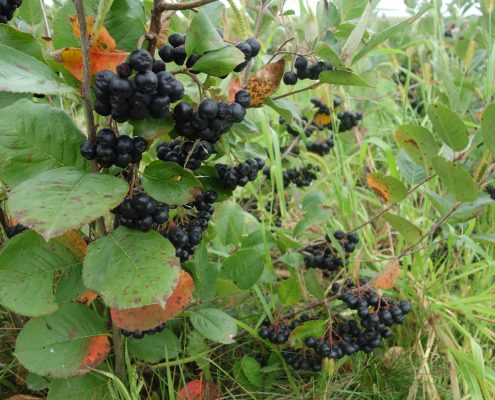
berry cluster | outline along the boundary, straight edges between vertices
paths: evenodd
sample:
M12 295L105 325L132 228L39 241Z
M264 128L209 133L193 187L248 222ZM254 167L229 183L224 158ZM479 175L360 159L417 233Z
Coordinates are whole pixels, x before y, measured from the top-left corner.
M314 97L310 100L314 107L318 109L317 113L321 114L330 115L331 111L329 107L322 102L322 100L316 97ZM341 103L340 99L336 98L334 100L334 107L338 107Z
M28 229L27 227L21 224L16 224L16 225L8 227L5 232L8 239L9 239Z
M286 171L283 171L282 175L285 187L286 187L293 183L300 188L310 186L311 182L317 178L317 177L314 171L319 169L309 164L307 166L300 169L292 168ZM270 168L264 168L263 173L269 180L271 175Z
M299 349L287 348L282 352L284 358L291 367L297 370L304 370L317 372L321 370L321 364L324 358L337 359L354 354L360 351L368 353L381 346L382 340L390 337L394 334L390 327L396 324L402 324L406 315L411 311L411 303L406 300L398 301L388 297L382 296L369 286L367 280L360 280L357 285L348 279L342 285L336 281L332 286L332 292L349 309L353 312L337 313L332 316L331 322L322 337L307 336L304 340L304 347ZM269 321L265 320L259 333L261 337L275 344L285 344L289 338L291 330L311 318L301 316L301 320L295 320L289 325L283 322L270 325Z
M21 5L22 4L22 0L0 0L0 24L5 23L6 23L12 19L15 12Z
M169 239L176 249L176 256L183 262L188 260L190 256L194 254L195 247L201 243L203 236L203 232L207 229L209 221L214 211L213 203L217 200L218 196L215 191L209 190L196 198L194 202L185 206L186 209L190 209L195 208L197 212L196 216L190 215L176 215L171 223L159 232L164 236Z
M173 33L168 37L169 45L164 45L159 49L158 54L164 63L168 63L173 62L178 65L183 65L187 57L185 47L186 35L178 33ZM187 60L189 65L193 61L195 62L200 58L194 59L195 55L193 55ZM193 66L188 65L188 67Z
M408 97L411 107L419 113L422 113L424 110L424 103L421 97L421 93L418 87L419 87L418 83L414 77L410 75L409 82ZM407 67L403 66L403 69L400 70L398 74L393 74L393 80L399 85L406 86L408 75L405 71L407 70ZM419 72L413 68L412 73L416 74Z
M329 153L330 151L334 146L334 142L333 137L328 138L322 141L308 142L306 143L306 147L309 152L312 152L317 154L323 156Z
M282 355L287 364L295 370L307 371L316 372L320 372L322 368L322 363L323 359L320 355L315 352L308 352L303 349L288 348L283 351Z
M237 66L234 70L236 72L241 72L247 65L251 59L257 56L260 50L260 44L256 38L251 37L240 43L235 46L241 51L242 51L245 57L245 61Z
M345 253L345 257L343 261L336 248L331 245L328 239L323 244L311 246L304 248L304 260L306 268L317 268L325 271L332 272L336 271L344 265L347 265L349 256L355 250L355 246L359 243L359 236L355 233L346 233L339 230L334 233L334 238L338 240Z
M164 224L169 218L169 207L166 203L159 202L144 192L138 192L136 190L131 198L127 198L112 212L120 217L120 223L129 228L138 229L145 232L151 230L155 224L158 225Z
M164 63L168 63L173 62L178 65L183 65L185 61L187 68L192 68L203 55L204 54L193 54L188 57L185 49L186 35L175 33L168 37L169 45L165 45L160 48L158 52L159 57L163 60ZM245 61L237 66L234 70L236 72L241 72L253 57L257 56L260 50L260 43L254 38L249 38L235 46L244 53ZM197 71L191 70L192 73L197 73ZM222 36L221 32L218 33Z
M127 63L122 64L117 67L117 75L108 70L99 71L95 76L94 89L96 100L94 107L96 112L103 116L111 116L117 122L121 123L132 119L139 120L150 116L157 119L166 117L170 111L169 105L179 100L184 96L184 87L170 72L163 70L156 73L150 68L154 67L155 72L164 67L154 63L153 57L145 49L134 50L130 55ZM136 72L132 80L133 70Z
M310 63L306 58L302 56L298 56L294 62L294 66L297 72L289 71L284 74L283 80L286 85L296 85L299 80L309 79L314 80L318 80L320 73L326 71L330 71L334 69L332 65L325 61L318 61L315 63Z
M250 159L234 167L224 164L217 164L215 165L218 175L222 181L225 188L229 190L235 190L237 186L245 186L250 181L256 180L259 171L263 169L265 162L262 158L256 158L254 159Z
M125 168L132 163L137 163L141 161L142 155L147 150L147 141L141 137L137 136L132 138L126 135L122 135L118 136L113 130L106 128L99 131L96 136L96 144L86 139L80 144L80 151L83 157L88 160L92 160L96 159L101 166L107 168L113 165L121 168Z
M287 342L292 331L303 323L315 318L312 318L306 314L302 313L299 319L293 319L289 325L282 321L280 322L277 321L272 324L268 318L265 318L262 324L264 326L260 329L259 334L261 338L269 340L272 344L283 344Z
M181 102L176 105L173 114L178 134L190 140L202 139L214 143L220 139L221 135L227 132L232 128L233 124L242 122L245 116L246 112L245 108L249 107L250 103L250 97L249 92L242 90L236 93L235 102L229 103L218 103L211 99L203 100L199 105L197 111L194 111L192 105L186 102Z
M189 141L182 142L176 139L169 142L159 142L156 149L158 158L163 161L173 162L192 170L195 170L201 167L201 163L207 159L214 151L213 146L209 141L202 140L197 143Z
M162 332L165 328L165 323L163 323L151 329L140 331L141 330L134 331L130 331L123 329L121 331L122 335L126 337L131 337L131 336L135 339L141 339L146 335L154 335L154 334Z
M339 125L339 132L344 132L349 130L357 126L362 119L362 114L359 112L346 111L339 113L337 116L340 122Z

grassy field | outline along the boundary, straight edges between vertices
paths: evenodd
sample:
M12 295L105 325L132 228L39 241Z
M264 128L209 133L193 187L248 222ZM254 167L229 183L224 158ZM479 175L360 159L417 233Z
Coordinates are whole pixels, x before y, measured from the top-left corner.
M174 357L146 362L136 356L137 339L124 339L123 352L125 371L121 381L112 356L94 373L95 385L107 388L104 397L79 397L83 399L178 399L178 391L188 382L200 378L211 383L212 392L202 399L467 399L495 399L495 205L485 189L493 183L494 159L480 132L480 114L494 101L495 33L492 27L493 1L480 1L481 15L465 17L461 12L467 1L455 1L446 14L437 0L423 16L403 26L351 66L370 87L321 84L285 97L316 82L300 82L294 87L282 84L272 98L283 95L281 104L248 109L246 120L220 141L217 162L233 162L256 156L264 157L271 170L270 179L261 173L256 181L236 190L231 198L217 205L205 238L192 260L182 265L195 279L196 291L190 306L167 325L178 340ZM393 327L394 335L370 354L359 353L336 360L324 359L321 372L298 372L287 366L281 355L282 347L261 339L258 333L264 319L290 316L304 312L328 322L341 310L341 302L328 300L332 284L348 277L372 279L392 262L400 262L400 273L392 288L378 290L391 297L412 302L412 309L402 325ZM316 15L301 1L301 15L281 14L282 1L273 1L261 22L259 36L264 56L256 59L251 73L261 68L286 39L295 38L284 46L286 51L311 54L315 36L324 40L340 53L363 12L356 1L335 1L339 14L321 12L322 0ZM432 104L442 104L458 114L469 131L469 144L463 151L454 151L435 136L438 154L461 165L475 181L479 194L475 201L459 201L435 170L415 163L396 134L398 127L409 123L435 130L427 111ZM15 335L27 319L0 308L0 399L22 392L43 398L47 396L48 379L27 372L14 357ZM358 232L360 243L349 264L337 274L325 275L314 269L305 268L298 251L338 230ZM316 96L329 107L339 98L341 105L330 111L333 122L343 110L362 112L362 121L353 129L338 133L322 130L309 139L302 134L293 137L279 121L280 115L314 118L315 109L310 100ZM215 343L202 336L190 323L191 315L207 307L219 308L234 318L238 331L232 344ZM243 291L221 272L225 258L248 247L261 253L265 269L254 285ZM228 7L215 23L223 29L225 37L233 40L255 30L260 1L243 1L237 12ZM369 175L378 172L401 181L407 192L404 199L394 201L394 190L388 201L371 189ZM311 165L317 176L308 187L284 186L282 172ZM399 21L389 21L370 13L363 39L351 57L356 55L370 39ZM335 147L324 157L306 150L306 141L334 136ZM389 211L417 226L413 241L384 216ZM83 127L83 110L66 99L59 100L63 109ZM172 17L172 29L185 31L190 15ZM214 81L220 93L226 93L235 77ZM195 84L184 79L187 96L197 97ZM296 281L296 287L289 286L281 301L280 282ZM98 300L92 307L103 315L109 312ZM50 390L49 400L67 398ZM285 151L289 147L299 146L299 154ZM286 72L294 57L287 53ZM150 340L148 354L158 345ZM156 158L151 149L145 161ZM51 96L47 102L57 105Z

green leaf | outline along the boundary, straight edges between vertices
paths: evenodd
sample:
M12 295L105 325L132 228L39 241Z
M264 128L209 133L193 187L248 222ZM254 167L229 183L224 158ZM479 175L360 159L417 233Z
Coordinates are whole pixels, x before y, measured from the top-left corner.
M277 292L280 299L282 303L286 306L292 306L298 303L302 298L302 294L301 289L299 283L297 279L293 277L285 280L279 284Z
M193 65L192 69L210 75L218 77L222 77L233 71L236 66L244 62L245 58L243 53L235 47L231 46L228 46L221 49L209 52L205 54Z
M270 96L264 100L264 103L270 107L287 121L291 122L294 119L300 119L301 111L297 104L287 99L283 99L273 100Z
M422 126L412 125L402 125L397 128L396 134L396 138L399 144L415 163L426 166L430 165L432 158L437 155L439 149L430 131Z
M253 387L258 389L262 387L263 374L260 364L253 358L249 356L244 356L241 362L241 368L244 375L249 382Z
M448 161L438 155L432 159L433 166L441 181L457 201L471 202L476 200L478 196L478 191L476 183L466 170L462 167L453 162Z
M305 272L304 278L305 286L309 292L317 299L322 300L325 298L325 292L321 282L322 278L321 277L316 269L310 269Z
M289 252L284 254L280 257L280 261L286 265L292 268L299 268L303 265L304 261L304 259L303 255L297 252Z
M141 1L137 0L121 0L117 1L114 1L107 15L105 22L105 26L117 44L117 48L126 51L130 51L134 50L140 37L146 33L146 20L143 6Z
M32 316L38 316L52 313L58 309L53 292L54 278L55 274L76 267L82 263L72 252L56 240L45 242L42 237L29 229L9 240L0 253L0 304L10 310L23 315Z
M109 378L95 371L92 371L82 376L77 376L65 379L53 379L49 387L49 391L47 400L67 400L71 399L84 400L111 400L115 399L112 394L109 388Z
M419 228L415 225L407 220L397 215L390 213L386 213L384 216L385 220L391 224L393 228L397 230L401 234L404 236L405 241L411 244L417 243L421 238L421 232Z
M201 184L192 173L183 168L179 165L172 162L154 161L144 169L142 180L142 184L145 191L154 198L165 203L175 205L181 205L189 203L199 194L201 188Z
M389 27L383 31L378 34L373 36L353 58L351 64L351 65L355 63L361 59L372 50L382 43L389 39L391 37L407 27L418 19L425 13L431 9L434 5L429 4L423 6L416 15L413 16L396 24Z
M181 345L176 335L170 329L166 329L163 331L154 335L147 335L141 339L128 339L127 342L129 353L139 359L151 363L156 363L163 359L168 360L176 358L181 350Z
M428 116L432 123L436 133L437 133L442 141L455 151L462 151L468 144L468 130L461 118L454 112L448 108L440 104L431 104L428 109Z
M61 276L57 286L55 295L57 303L66 303L72 301L87 291L83 283L82 276L82 262L71 269Z
M492 155L495 156L495 103L491 103L485 110L482 115L481 120L481 130L484 142Z
M12 187L17 185L28 179L48 171L61 167L77 167L86 170L90 164L81 156L79 148L85 137L66 113L61 110L41 104L36 104L28 100L23 99L11 106L0 110L0 179L8 185Z
M27 54L43 62L44 62L43 51L41 45L36 38L28 33L20 31L9 25L5 24L0 24L0 43L15 49L19 51Z
M30 179L15 187L10 194L8 202L12 216L21 223L32 228L47 240L61 235L68 230L78 228L105 214L123 201L128 189L127 183L119 178L103 174L91 173L68 167L49 171Z
M75 89L62 83L57 75L45 64L33 57L27 54L6 45L0 43L0 53L2 56L0 59L0 91L20 93L33 93L58 95L75 94Z
M303 343L306 338L311 336L318 338L323 336L328 327L327 321L323 320L312 320L303 323L297 327L291 332L289 340L292 343L298 342Z
M195 175L203 187L203 191L214 190L218 193L218 202L222 202L232 197L232 191L225 188L221 179L219 178L215 167L211 165L204 165L195 171Z
M331 71L325 71L319 74L319 78L320 82L338 85L349 86L363 86L370 87L370 85L360 77L352 72L341 70L333 70Z
M369 0L338 0L334 2L338 7L340 11L342 21L347 21L358 18L361 16Z
M211 22L207 14L201 9L193 18L187 34L185 47L187 56L194 54L201 54L207 52L221 49L225 47L225 43Z
M25 21L30 25L33 26L41 22L43 17L42 12L41 4L39 0L23 0L22 5L19 9L19 13L17 15Z
M179 263L175 255L175 250L170 242L155 231L142 232L122 227L120 227L110 234L95 241L89 245L83 268L83 281L87 288L101 295L106 305L113 308L122 309L134 308L154 304L165 306L167 299L177 285L179 276Z
M316 44L314 48L314 52L316 56L323 59L331 64L335 68L344 70L345 66L339 56L327 43L319 41Z
M32 319L26 324L17 338L15 355L24 366L32 372L43 376L58 377L67 377L80 374L88 371L83 362L85 356L89 349L93 337L106 334L104 323L98 313L78 303L69 303L61 306L59 310L49 315Z
M306 213L304 219L299 221L294 229L294 235L297 236L304 232L310 227L316 224L321 224L321 221L325 221L330 217L331 213L327 210L326 210L321 207L317 207L310 210Z
M206 241L202 241L200 245L195 250L193 259L190 265L191 265L191 270L193 275L195 288L194 296L203 300L208 300L214 298L216 293L215 283L219 273L216 265L208 261L208 254Z
M243 235L248 234L258 229L259 223L254 216L244 211L241 206L233 202L229 201L216 206L213 221L216 228L217 237L220 241L220 243L226 246L240 242Z
M133 132L134 136L140 136L148 140L152 140L166 135L171 132L174 128L174 121L170 115L165 118L157 119L149 117L142 120L132 120L128 123L133 126Z
M226 344L233 343L233 339L237 332L237 327L233 318L221 310L213 309L204 309L193 312L190 318L192 325L205 337L213 341Z
M248 249L243 249L233 254L224 260L222 269L220 275L223 278L231 280L241 289L246 290L252 287L258 280L261 276L264 270L264 254L252 248L246 248Z

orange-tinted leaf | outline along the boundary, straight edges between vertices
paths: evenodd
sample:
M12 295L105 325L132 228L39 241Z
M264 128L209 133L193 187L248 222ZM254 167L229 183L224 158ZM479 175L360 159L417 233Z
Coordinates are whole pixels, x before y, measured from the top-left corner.
M95 34L93 31L95 21L92 16L86 16L87 29L89 33L89 38L92 43L92 50L95 51L112 52L116 47L116 43L105 27L102 26L96 38L95 39ZM76 16L69 16L69 23L72 27L75 35L80 39L80 29L78 20Z
M331 122L331 115L322 113L316 113L313 119L316 123L321 126L328 126Z
M201 379L188 382L185 387L181 389L178 396L178 400L216 400L220 398L218 388L214 383Z
M94 76L98 71L107 69L112 71L116 71L116 66L124 62L127 56L126 52L118 50L113 50L113 52L98 52L92 51L91 56L91 76ZM78 79L82 80L83 71L82 56L82 50L79 48L66 48L52 53L53 58L60 63L73 75Z
M255 107L261 106L263 104L263 100L275 93L279 86L281 81L285 66L285 59L282 58L277 62L265 65L264 67L257 71L255 77L250 78L246 87L246 89L251 93L251 105Z
M88 245L83 237L75 230L71 230L59 237L55 239L62 243L65 247L69 249L81 260L83 260L86 254Z
M179 313L185 309L189 303L191 297L194 290L194 284L190 275L182 270L178 283L172 294L167 300L165 307L155 304L143 307L124 310L111 309L111 315L114 326L131 331L151 329L174 318Z
M392 288L395 284L399 275L400 271L400 264L398 259L395 258L389 262L383 271L372 280L370 284L375 287L384 289L388 289Z
M380 181L377 178L376 174L368 174L367 177L367 182L369 187L375 192L384 200L388 202L390 198L390 192L386 186Z
M21 394L22 395L16 395L12 397L10 397L6 400L43 400L42 398L38 397L34 397L29 395L25 395Z
M82 362L82 367L87 368L94 368L104 361L108 355L110 351L110 343L108 337L104 335L99 335L101 336L96 336L91 339L91 342Z
M97 298L97 294L96 293L89 290L83 294L77 297L76 299L78 302L86 304L88 306L90 306L95 299Z

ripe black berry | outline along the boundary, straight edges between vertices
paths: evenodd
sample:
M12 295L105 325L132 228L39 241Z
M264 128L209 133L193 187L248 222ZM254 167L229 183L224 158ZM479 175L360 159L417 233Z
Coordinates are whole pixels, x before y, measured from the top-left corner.
M213 100L209 99L207 99L200 103L200 104L198 108L198 113L200 118L203 119L212 119L216 117L218 112L218 107L217 103Z
M168 45L165 45L161 47L158 52L159 57L166 63L169 63L173 61L174 59L173 47Z
M139 72L143 72L151 68L152 63L154 59L148 51L141 49L139 49L132 52L129 57L129 63L132 68L133 69Z
M246 39L245 43L246 42L251 48L251 57L256 57L259 53L261 47L259 42L256 38L253 37Z
M305 57L301 56L298 56L295 61L294 66L297 70L304 70L306 69L308 65L308 61Z
M119 77L124 78L128 78L130 77L132 73L132 69L130 64L128 63L123 63L119 65L118 65L116 69L119 76Z
M150 70L146 70L137 74L134 82L137 90L144 93L153 93L156 89L158 84L157 75Z
M88 140L84 140L81 144L80 146L80 150L81 154L85 159L89 160L93 160L96 156L96 147L93 143Z
M235 102L239 104L244 108L248 108L249 107L251 102L251 98L250 93L246 90L239 90L235 95Z
M176 47L177 47L181 46L185 44L186 36L182 34L178 33L172 33L168 38L168 40L171 46Z
M288 71L287 73L286 71L283 77L283 80L286 85L296 85L298 80L297 74L291 71Z

